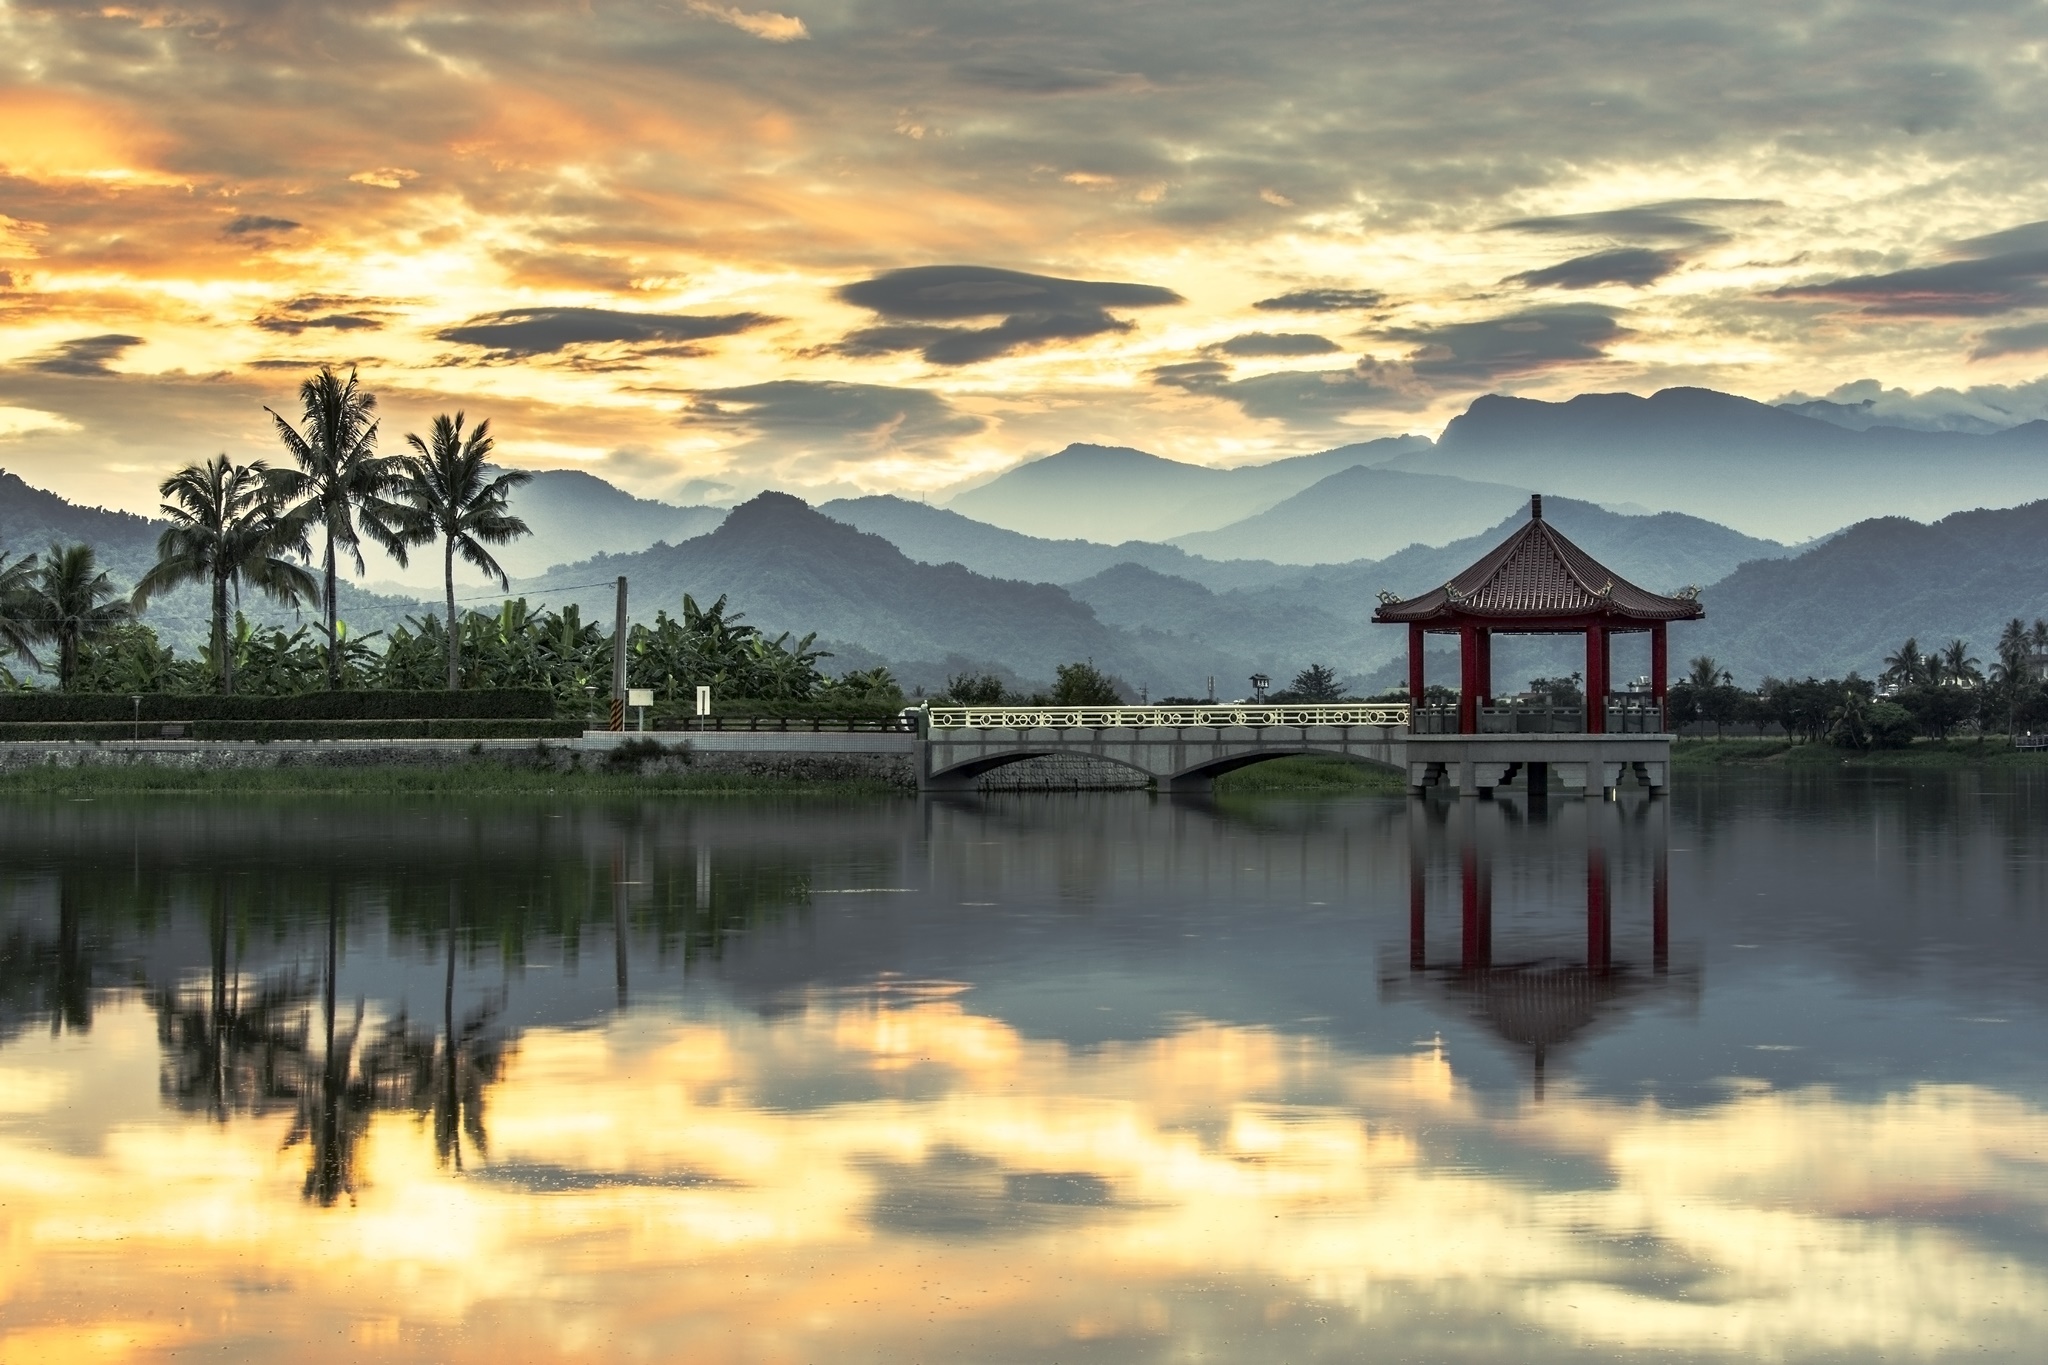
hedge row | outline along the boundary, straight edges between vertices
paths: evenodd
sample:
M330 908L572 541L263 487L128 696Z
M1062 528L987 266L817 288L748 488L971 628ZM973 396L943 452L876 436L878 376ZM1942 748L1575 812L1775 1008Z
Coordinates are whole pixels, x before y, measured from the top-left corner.
M133 739L268 740L492 739L572 738L584 732L584 722L529 719L455 718L430 719L334 720L203 720L188 722L143 722L139 728L131 722L0 722L0 741L125 741Z
M341 691L275 696L142 694L139 715L146 728L153 723L367 721L446 719L497 720L552 720L557 713L553 694L543 689L482 689L470 691ZM39 691L0 692L0 723L67 722L134 722L138 714L136 700L128 695Z

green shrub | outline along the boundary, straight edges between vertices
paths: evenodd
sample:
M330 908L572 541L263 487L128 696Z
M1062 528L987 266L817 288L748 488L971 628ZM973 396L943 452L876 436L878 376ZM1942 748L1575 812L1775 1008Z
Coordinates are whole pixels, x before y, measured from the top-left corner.
M145 727L153 723L215 721L373 721L438 719L551 720L557 715L553 695L544 689L507 688L466 691L348 691L262 696L141 694L139 716ZM24 691L0 693L0 723L51 722L134 722L139 712L131 695Z

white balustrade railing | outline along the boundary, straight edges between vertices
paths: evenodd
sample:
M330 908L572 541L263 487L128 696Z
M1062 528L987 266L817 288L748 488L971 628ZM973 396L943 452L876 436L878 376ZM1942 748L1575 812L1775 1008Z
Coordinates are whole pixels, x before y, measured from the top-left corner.
M926 708L927 724L933 730L972 728L1004 729L1287 726L1406 726L1410 707L1402 703L1343 704L1235 704L1176 706L1093 706L1071 707L972 706L933 706Z

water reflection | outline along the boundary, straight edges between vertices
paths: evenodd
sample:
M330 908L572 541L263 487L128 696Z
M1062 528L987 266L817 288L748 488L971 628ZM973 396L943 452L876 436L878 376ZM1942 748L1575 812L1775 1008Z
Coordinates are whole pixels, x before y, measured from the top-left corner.
M1408 981L1388 977L1382 988L1398 999L1409 984L1420 984L1442 999L1458 1001L1493 1034L1529 1055L1534 1100L1543 1100L1550 1059L1602 1023L1613 1021L1652 992L1697 993L1697 973L1687 969L1672 978L1670 951L1669 808L1664 801L1571 802L1554 816L1540 791L1533 799L1408 803ZM1496 881L1512 896L1554 901L1558 881L1569 885L1574 861L1583 868L1583 948L1575 959L1552 943L1516 941L1496 945L1494 929ZM1432 884L1442 897L1445 883L1452 884L1459 913L1456 958L1432 962L1429 926ZM1624 914L1634 911L1648 924L1647 961L1616 956L1615 897L1618 883L1624 893Z
M20 807L1 823L0 1220L16 1253L0 1276L0 1357L277 1353L340 1359L1555 1359L1658 1351L1696 1359L2029 1358L2048 1312L2048 1196L2039 984L2048 964L2037 790L1813 788L1735 784L1650 803L1156 802L1137 796L854 805Z

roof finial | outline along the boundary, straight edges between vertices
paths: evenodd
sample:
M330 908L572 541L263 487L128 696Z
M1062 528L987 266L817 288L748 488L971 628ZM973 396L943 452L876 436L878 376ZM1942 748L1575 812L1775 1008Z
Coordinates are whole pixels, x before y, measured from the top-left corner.
M1543 521L1542 494L1531 494L1530 519L1534 521Z

